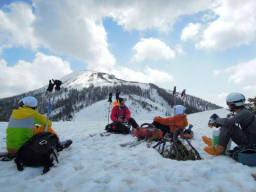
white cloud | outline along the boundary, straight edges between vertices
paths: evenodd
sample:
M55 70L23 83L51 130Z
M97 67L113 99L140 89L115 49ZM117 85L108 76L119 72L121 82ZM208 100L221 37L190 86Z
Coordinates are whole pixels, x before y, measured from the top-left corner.
M238 0L224 0L226 1L221 1L219 5L212 9L214 13L218 16L216 20L212 22L208 25L203 33L201 40L196 45L197 48L202 49L226 49L235 46L245 45L248 44L254 40L256 31L256 11L255 13L256 5L255 0L247 0L246 2Z
M256 82L256 59L252 59L252 60L235 65L230 67L219 70L214 70L213 73L214 76L223 75L228 75L228 81L229 81L236 84L252 84Z
M82 60L89 64L89 69L99 70L97 69L112 67L115 63L115 59L108 49L107 36L106 32L102 23L102 18L98 19L95 14L92 13L90 2L76 1L72 1L72 3L68 0L58 0L54 1L48 0L39 0L35 2L36 15L36 19L34 23L35 33L43 45L56 53L72 56Z
M28 48L34 49L38 47L38 42L34 35L32 24L34 22L35 18L34 14L33 14L31 9L27 4L23 3L14 3L4 7L9 11L5 11L0 10L0 53L5 48L10 48L14 46L22 46Z
M244 91L248 99L249 98L255 98L256 96L256 85L255 84L253 85L248 85L243 88Z
M197 35L198 35L200 31L201 25L200 23L190 23L182 30L181 39L181 40L185 41L190 40L195 40L197 39Z
M226 69L226 71L228 71L231 73L229 77L229 81L233 82L237 84L242 83L248 84L255 83L256 81L256 59L253 59L253 60L243 63L236 65Z
M185 0L173 0L165 1L143 0L139 1L133 0L118 1L114 0L106 1L101 1L87 0L89 1L77 0L72 1L66 0L37 0L33 2L33 12L31 7L24 3L14 3L10 4L10 10L5 12L1 10L0 15L2 29L0 35L3 34L4 43L0 41L0 49L16 46L26 46L35 49L40 45L52 51L52 52L77 58L89 64L89 69L97 70L101 69L106 70L114 66L116 62L115 58L109 50L107 39L107 34L103 25L103 19L107 17L112 17L116 22L127 30L139 30L156 29L162 31L170 31L178 16L193 14L208 8L212 0L193 0L188 2Z
M140 62L147 59L156 60L167 60L171 59L175 57L175 52L168 46L162 41L158 39L152 38L147 38L149 39L142 38L133 48L134 51L136 52L134 56L133 57L135 60Z
M49 79L58 79L72 72L69 62L64 61L60 58L55 56L49 56L42 53L37 53L34 60L31 63L21 60L14 66L7 66L6 60L0 60L0 93L1 93L0 97L5 97L32 90L33 89L39 88L43 86L47 83Z
M186 54L186 52L185 52L180 44L176 44L178 45L175 45L175 50L177 54L182 55Z
M151 67L145 67L145 68L144 72L137 71L130 69L126 67L122 67L124 68L118 68L118 70L114 69L110 71L108 72L112 74L113 74L118 78L130 81L135 81L147 83L157 83L155 84L162 83L168 83L173 81L174 80L173 76L165 72L150 68Z
M256 69L256 59L255 59L250 60L250 61L238 64L237 65L219 70L214 71L214 75L219 75L228 76L227 78L229 82L234 83L234 86L230 85L234 91L235 92L239 92L243 93L247 97L255 97L256 95ZM222 94L223 97L226 94Z
M146 0L141 0L139 1L133 0L125 1L119 1L121 3L116 3L117 1L110 1L111 3L115 2L115 5L113 3L109 15L115 19L119 25L123 25L126 30L139 30L141 31L149 29L157 29L160 31L167 31L171 30L173 25L176 21L179 16L190 15L194 14L206 9L210 8L211 0L189 0L191 1L183 0L168 0L164 1ZM108 5L107 8L111 4L109 1L106 1Z
M223 106L221 107L226 107L226 98L229 93L225 92L221 93L218 94L218 95L211 98L211 100L212 102L217 104L218 105Z

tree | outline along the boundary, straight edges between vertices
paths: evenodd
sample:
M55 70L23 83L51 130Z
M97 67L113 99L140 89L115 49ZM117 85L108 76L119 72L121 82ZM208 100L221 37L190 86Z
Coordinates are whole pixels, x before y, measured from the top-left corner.
M248 104L247 102L246 107L256 115L256 96L253 100L253 98L248 98Z

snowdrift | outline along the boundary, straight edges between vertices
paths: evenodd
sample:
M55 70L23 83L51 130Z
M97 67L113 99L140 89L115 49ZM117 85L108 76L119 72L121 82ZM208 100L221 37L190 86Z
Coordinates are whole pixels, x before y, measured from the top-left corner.
M41 175L42 168L36 168L26 167L23 172L18 172L14 162L0 162L0 192L24 191L43 192L47 191L74 192L80 191L83 192L101 192L105 191L118 192L129 192L180 191L210 192L229 191L235 192L242 191L256 191L256 183L252 178L251 173L256 173L256 168L245 166L236 162L230 158L225 156L213 157L206 154L203 150L204 144L200 137L204 135L211 136L212 129L208 128L207 124L209 117L212 113L217 113L221 116L225 116L227 110L223 109L192 114L188 116L189 123L194 125L193 129L195 136L192 142L199 152L203 160L197 161L177 161L163 158L155 149L147 148L145 142L132 148L120 147L119 144L135 140L131 135L113 135L102 137L98 135L90 138L89 134L102 132L107 122L107 107L104 102L100 102L83 110L78 114L73 121L53 123L53 127L59 134L61 139L73 139L73 144L70 148L60 153L59 158L60 163L55 166L45 175ZM136 115L135 119L141 124L145 122L152 122L153 117L160 114L144 113ZM0 123L0 133L1 143L0 150L5 152L5 140L7 123Z

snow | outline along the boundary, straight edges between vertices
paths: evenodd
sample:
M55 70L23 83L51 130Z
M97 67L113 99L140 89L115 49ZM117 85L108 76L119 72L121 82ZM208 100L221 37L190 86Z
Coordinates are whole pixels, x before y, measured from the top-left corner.
M100 87L118 85L136 85L142 88L143 89L147 89L149 88L149 84L143 83L134 82L118 79L113 75L112 75L105 73L101 73L93 71L84 70L82 71L77 71L65 76L61 80L64 84L63 83L63 87L76 89L80 90L84 88L88 88L93 85L95 87Z
M16 166L13 162L0 162L0 192L24 191L43 192L47 191L74 192L80 191L83 192L106 192L152 192L159 191L164 192L169 191L222 192L220 191L245 192L252 192L256 191L256 183L252 178L251 173L256 173L256 168L245 166L225 156L221 156L215 157L207 155L203 150L204 144L200 137L204 135L211 136L213 129L207 128L207 124L210 114L215 113L224 117L227 112L225 109L204 112L188 115L189 123L194 125L193 129L195 134L192 144L199 152L203 160L197 161L177 161L169 159L164 159L155 149L147 148L145 142L132 148L122 147L119 144L135 140L131 135L119 135L115 134L103 137L97 135L91 138L88 134L104 132L104 127L107 123L108 103L101 101L79 112L73 121L61 122L57 122L53 123L53 127L63 140L68 139L72 139L73 143L70 148L65 150L59 154L59 161L61 162L54 167L45 175L41 175L42 167L37 168L27 167L21 172L17 171ZM131 110L139 124L146 122L152 122L153 117L158 114L142 111L136 114ZM5 152L5 140L7 123L0 122L0 136L1 140L0 150Z

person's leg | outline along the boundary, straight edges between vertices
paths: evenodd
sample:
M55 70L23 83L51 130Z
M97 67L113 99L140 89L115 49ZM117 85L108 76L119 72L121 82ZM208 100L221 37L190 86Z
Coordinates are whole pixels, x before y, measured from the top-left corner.
M135 120L136 119L130 118L129 117L128 123L132 125L133 128L138 128L139 126Z
M230 139L231 139L238 145L247 145L248 143L248 141L245 134L243 132L239 127L234 125L235 126L225 127L221 127L217 145L213 146L209 146L204 148L204 150L208 153L212 155L220 155L224 154L225 150Z
M234 125L235 126L227 127L221 127L220 130L220 134L218 138L218 144L226 148L227 145L230 139L238 145L248 145L248 140L245 134L239 127Z

